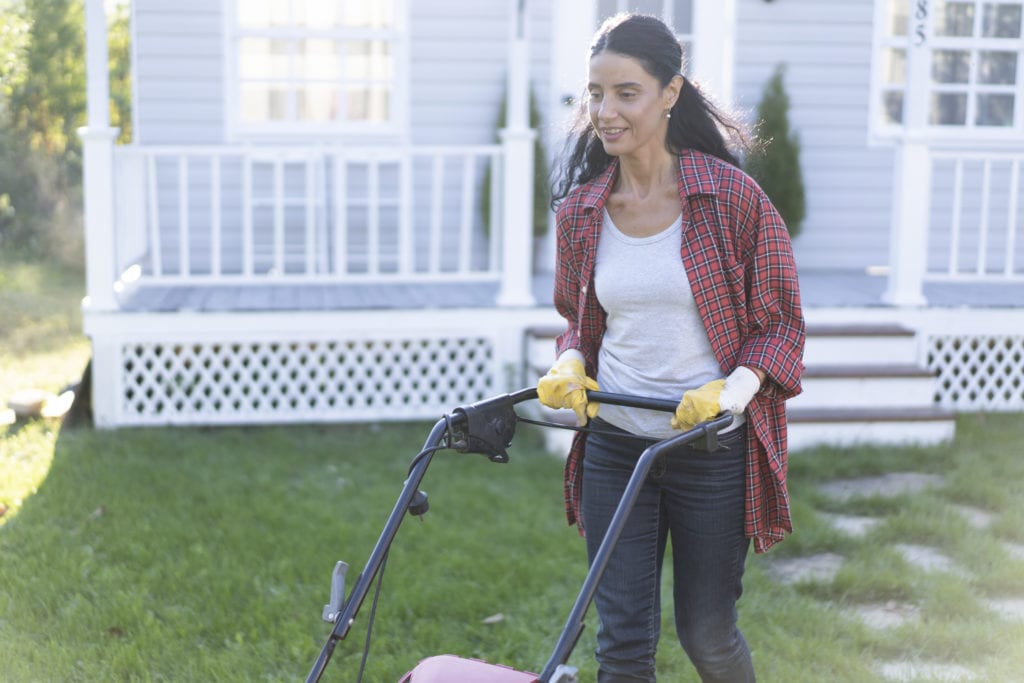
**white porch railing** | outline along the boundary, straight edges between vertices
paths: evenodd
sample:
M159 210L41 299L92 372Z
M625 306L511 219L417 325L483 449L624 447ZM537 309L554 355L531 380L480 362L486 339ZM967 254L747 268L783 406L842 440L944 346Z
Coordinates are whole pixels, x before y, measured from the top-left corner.
M1024 281L1024 243L1019 234L1023 220L1021 216L1021 168L1024 163L1024 151L1013 152L942 150L932 149L932 197L928 260L925 276L926 280L965 281Z
M502 270L498 250L501 243L503 147L495 146L358 148L219 146L132 146L115 148L115 266L119 274L129 271L153 284L185 284L415 280L497 280Z
M1024 222L1021 186L1024 149L1017 140L998 149L970 140L955 142L930 140L919 135L908 135L895 146L895 185L891 232L889 286L883 298L893 305L924 306L923 286L924 282L1024 282L1024 241L1020 233Z

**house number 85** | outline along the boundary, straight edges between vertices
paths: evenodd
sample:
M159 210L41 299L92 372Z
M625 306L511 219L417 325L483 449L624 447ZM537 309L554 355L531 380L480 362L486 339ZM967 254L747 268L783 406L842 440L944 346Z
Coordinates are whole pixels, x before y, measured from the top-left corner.
M928 15L928 0L915 0L914 21L914 42L915 46L923 45L926 41L926 22Z

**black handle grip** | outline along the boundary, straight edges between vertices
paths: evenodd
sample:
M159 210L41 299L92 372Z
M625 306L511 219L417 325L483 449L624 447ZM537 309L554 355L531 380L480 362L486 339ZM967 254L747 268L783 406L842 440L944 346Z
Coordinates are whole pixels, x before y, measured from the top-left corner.
M655 410L665 412L674 413L680 402L672 400L622 394L600 391L587 391L588 400L593 402L635 408Z

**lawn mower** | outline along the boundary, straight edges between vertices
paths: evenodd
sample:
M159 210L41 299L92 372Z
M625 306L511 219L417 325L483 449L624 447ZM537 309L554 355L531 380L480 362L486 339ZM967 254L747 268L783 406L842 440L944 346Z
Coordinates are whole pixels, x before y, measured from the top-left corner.
M420 452L412 461L406 481L364 568L346 598L345 591L346 563L336 563L332 577L329 603L323 607L322 618L334 625L306 680L310 683L320 681L338 641L346 637L385 562L388 551L405 516L425 514L428 506L427 495L418 489L434 454L443 449L484 455L493 462L506 463L509 459L507 451L519 421L555 427L564 426L520 416L514 408L517 404L537 398L536 388L528 388L457 408L436 422ZM703 449L716 450L718 431L732 423L732 415L725 414L665 440L654 443L642 453L550 657L538 674L520 671L503 666L452 655L440 655L424 658L398 683L578 683L578 671L566 663L584 628L584 618L643 483L655 462L677 447L703 440ZM595 391L589 391L588 401L674 413L677 406L675 401ZM355 680L362 680L362 668ZM364 667L368 652L364 650ZM372 609L368 631L372 624Z

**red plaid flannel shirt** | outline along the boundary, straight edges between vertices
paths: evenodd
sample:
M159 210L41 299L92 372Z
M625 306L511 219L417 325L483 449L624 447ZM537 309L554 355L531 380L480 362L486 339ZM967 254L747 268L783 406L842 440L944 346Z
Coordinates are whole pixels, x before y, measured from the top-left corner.
M767 379L748 407L748 452L746 478L745 534L753 540L756 552L763 552L792 530L786 481L787 457L786 451L787 429L784 401L801 392L802 357L805 337L796 270L789 237L781 217L755 182L738 169L714 157L686 149L679 156L679 189L683 220L681 257L714 353L725 376L741 364L764 371ZM606 326L606 316L594 292L594 266L604 207L617 173L618 162L614 159L607 170L593 181L574 189L557 210L557 256L554 290L555 309L568 321L568 328L557 340L557 354L575 348L584 355L588 377L596 377L598 352ZM584 445L583 434L576 434L565 468L565 500L569 524L581 524L579 513Z

